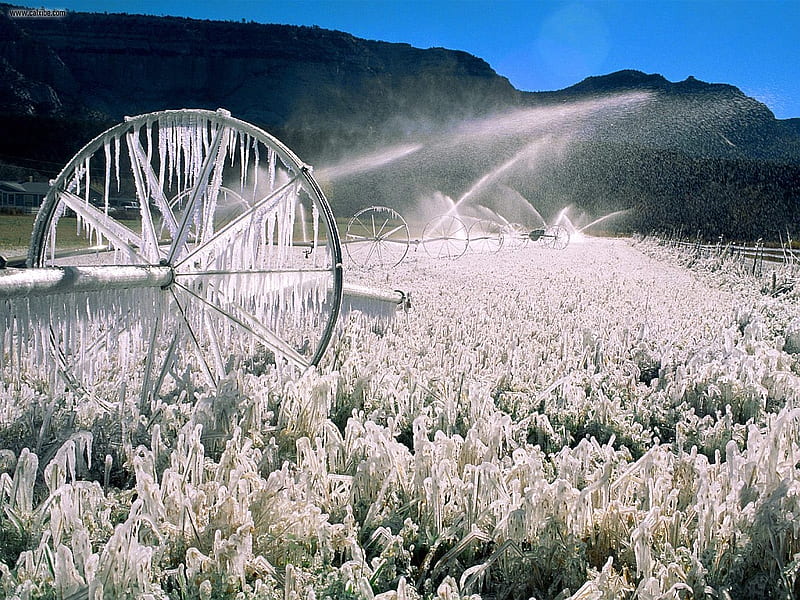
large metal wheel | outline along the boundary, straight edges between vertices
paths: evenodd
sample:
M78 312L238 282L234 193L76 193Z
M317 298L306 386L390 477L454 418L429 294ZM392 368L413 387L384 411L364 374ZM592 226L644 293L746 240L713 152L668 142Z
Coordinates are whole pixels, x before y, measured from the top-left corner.
M49 342L63 380L72 391L85 392L91 380L95 393L109 395L134 388L144 401L166 390L171 380L191 379L192 388L214 389L235 371L292 365L302 368L318 364L333 333L342 300L342 256L335 221L328 202L307 168L287 147L263 130L231 117L227 111L176 110L147 114L132 118L98 136L77 153L54 181L35 222L28 262L31 267L66 266L99 266L114 280L122 265L169 268L169 284L153 288L89 292L82 298L50 298Z
M469 237L467 228L460 218L450 215L445 215L436 218L427 223L423 230L422 243L427 254L432 257L455 259L461 257L466 251L469 244Z
M567 228L561 225L556 225L546 229L544 236L542 238L547 247L558 250L562 250L566 248L570 239L570 234Z
M502 249L504 242L504 234L503 227L494 221L486 220L478 220L471 224L468 231L469 245L470 250L477 253L494 253L498 252Z
M346 251L353 263L361 267L368 267L391 268L400 264L406 256L410 245L410 238L408 225L401 215L392 209L384 206L372 206L356 213L349 221L343 241Z

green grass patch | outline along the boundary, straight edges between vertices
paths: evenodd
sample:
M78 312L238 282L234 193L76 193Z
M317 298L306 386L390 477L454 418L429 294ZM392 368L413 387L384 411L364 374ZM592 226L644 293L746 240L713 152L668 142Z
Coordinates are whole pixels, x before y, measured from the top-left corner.
M35 218L35 215L0 215L0 254L9 255L17 255L24 254L29 246Z
M8 258L13 258L27 256L36 215L14 215L0 214L0 253ZM63 217L58 224L58 239L60 248L77 248L86 245L86 239L82 236L77 235L77 224L75 218Z

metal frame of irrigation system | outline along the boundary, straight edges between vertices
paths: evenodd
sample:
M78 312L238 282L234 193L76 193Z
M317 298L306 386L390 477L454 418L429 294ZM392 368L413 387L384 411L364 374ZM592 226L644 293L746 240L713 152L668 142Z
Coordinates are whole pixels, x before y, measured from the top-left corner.
M0 366L26 361L33 369L44 355L54 361L52 383L82 394L100 394L99 371L118 373L122 391L136 381L143 404L157 396L170 377L177 382L191 369L204 373L206 387L216 388L238 367L275 361L304 369L318 364L332 338L344 306L383 315L409 307L409 295L399 290L381 291L344 283L341 245L332 209L308 167L275 137L221 109L213 111L183 109L130 117L86 144L55 178L35 221L26 268L0 268L0 343ZM139 210L138 220L117 219L111 207L134 194ZM125 372L131 364L139 365L143 374Z
M475 220L467 227L462 217L445 213L426 222L420 239L411 238L409 225L400 213L386 206L370 206L355 213L348 223L342 243L353 264L363 268L375 267L387 269L399 265L408 255L409 249L413 246L415 250L421 245L429 257L455 259L462 257L470 248L480 253L498 253L505 245L517 249L530 241L539 243L545 247L562 250L568 245L570 237L568 230L560 225L528 231L522 225L511 223L501 224L483 219Z

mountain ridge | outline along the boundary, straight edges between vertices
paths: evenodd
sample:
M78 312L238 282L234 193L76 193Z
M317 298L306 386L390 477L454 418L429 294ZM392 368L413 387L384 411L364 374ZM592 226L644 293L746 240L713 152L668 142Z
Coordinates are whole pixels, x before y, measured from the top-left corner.
M127 116L171 108L227 108L237 117L270 131L311 164L328 165L393 144L415 142L427 146L424 162L331 186L346 211L364 202L365 190L371 190L371 202L404 206L414 198L442 191L456 196L536 139L557 135L571 140L562 162L550 165L551 181L529 180L518 185L528 198L557 197L592 210L638 209L637 228L664 226L709 227L708 206L721 204L732 217L720 220L720 230L738 230L743 201L780 206L777 212L789 223L798 221L800 191L792 175L800 169L800 119L777 120L767 106L728 83L705 83L691 76L680 82L630 69L589 77L560 91L532 92L518 90L484 60L462 51L360 39L348 33L311 27L119 14L70 13L61 19L10 19L7 5L0 5L0 131L0 160L37 160L63 165L88 139ZM521 124L540 119L529 130L509 128L507 137L463 137L463 149L450 147L464 124L475 123L491 131L507 115L523 115ZM682 207L690 180L694 194L703 197L698 214ZM650 171L661 172L671 163L675 169L662 175L669 183L650 180ZM751 227L755 233L772 225L761 221ZM723 178L724 185L705 184L704 179ZM615 98L634 98L615 107ZM553 134L545 124L554 118Z

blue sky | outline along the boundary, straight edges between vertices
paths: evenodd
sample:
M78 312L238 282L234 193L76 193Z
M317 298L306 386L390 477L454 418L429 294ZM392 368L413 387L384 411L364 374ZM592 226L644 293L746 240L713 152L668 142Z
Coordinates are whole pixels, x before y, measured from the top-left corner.
M258 22L317 26L345 31L361 38L407 43L422 48L438 46L466 51L482 58L520 90L535 91L562 89L589 76L630 68L663 75L674 82L692 75L704 81L732 84L765 103L780 118L800 117L800 0L332 0L67 0L46 8L63 8L75 11L167 15L216 20L250 20Z

